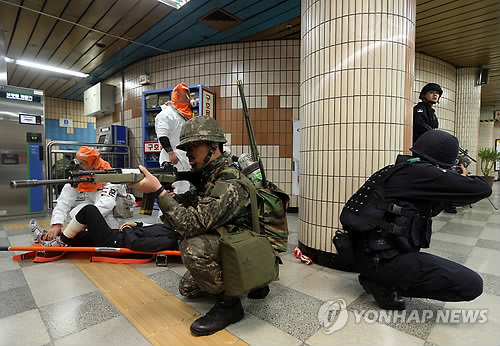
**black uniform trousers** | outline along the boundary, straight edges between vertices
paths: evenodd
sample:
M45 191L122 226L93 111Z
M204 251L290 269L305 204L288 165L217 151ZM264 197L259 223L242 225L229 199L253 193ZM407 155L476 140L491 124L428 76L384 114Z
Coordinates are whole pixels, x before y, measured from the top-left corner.
M372 280L385 287L393 287L402 296L409 297L428 298L443 301L471 301L483 293L483 280L477 273L462 265L438 256L421 252L415 251L400 254L390 259L380 259L378 265L374 262L372 256L362 255L358 267L360 274Z
M71 246L92 246L115 247L124 247L123 240L123 234L116 229L111 229L98 209L93 205L86 205L76 214L75 219L80 223L87 226L87 231L81 232L76 235L75 238L71 239L65 237L64 241L66 242Z

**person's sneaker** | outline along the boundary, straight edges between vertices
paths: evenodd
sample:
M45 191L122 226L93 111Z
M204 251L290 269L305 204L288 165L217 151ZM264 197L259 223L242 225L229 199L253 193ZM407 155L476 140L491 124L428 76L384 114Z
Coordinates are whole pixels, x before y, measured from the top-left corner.
M54 240L46 241L42 242L42 246L47 247L65 247L70 246L62 241L60 236L57 236Z
M37 243L41 243L39 242L45 241L48 233L46 230L40 228L36 220L32 219L29 223L29 228L32 234L34 242Z

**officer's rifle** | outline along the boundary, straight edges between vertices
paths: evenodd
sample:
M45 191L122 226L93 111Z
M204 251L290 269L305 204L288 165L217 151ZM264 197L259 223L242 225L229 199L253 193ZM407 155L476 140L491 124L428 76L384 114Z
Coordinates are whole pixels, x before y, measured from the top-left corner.
M462 170L461 171L460 165L462 165L467 169L471 161L475 163L477 163L477 161L468 154L468 150L466 148L465 150L459 146L459 156L457 159L457 165L453 166L452 169L455 173L461 174ZM494 208L495 210L499 210L498 209L493 203L489 197L487 199ZM428 130L434 130L429 125L425 124L424 125L427 129ZM472 208L471 204L470 207Z

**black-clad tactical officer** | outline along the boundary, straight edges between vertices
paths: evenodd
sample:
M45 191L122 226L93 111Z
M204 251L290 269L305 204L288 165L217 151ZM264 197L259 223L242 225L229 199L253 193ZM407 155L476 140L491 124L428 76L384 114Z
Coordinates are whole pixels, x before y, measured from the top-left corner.
M433 108L434 104L438 103L441 96L444 93L439 84L433 83L427 83L422 89L419 97L421 101L413 107L413 145L422 134L431 129L438 129L439 123Z
M413 113L413 145L421 135L427 131L433 129L437 129L439 126L439 122L436 115L435 116L434 104L438 103L443 93L443 91L439 84L433 83L427 83L422 89L419 98L422 100L418 104L414 106ZM443 209L446 213L457 213L456 207L451 204L446 204Z
M359 280L365 291L373 295L379 306L386 309L405 309L405 300L400 296L428 298L444 301L467 301L475 299L482 293L483 285L481 277L473 271L457 263L419 250L429 247L432 230L432 217L437 215L447 203L454 202L465 204L474 203L489 196L493 190L481 177L467 175L462 165L462 174L451 172L448 168L455 163L459 147L457 138L443 131L431 130L423 134L411 149L413 157L400 155L395 164L383 168L371 176L365 183L347 202L341 214L340 220L345 230L351 234L355 267L360 272Z

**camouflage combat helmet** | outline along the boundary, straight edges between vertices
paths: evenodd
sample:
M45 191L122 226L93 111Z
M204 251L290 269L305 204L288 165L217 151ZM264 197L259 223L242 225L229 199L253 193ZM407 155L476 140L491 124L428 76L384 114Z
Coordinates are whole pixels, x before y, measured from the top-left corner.
M195 116L184 124L181 130L180 137L180 141L176 148L183 150L186 150L186 145L190 143L197 142L225 143L227 142L219 125L216 120L209 116Z

